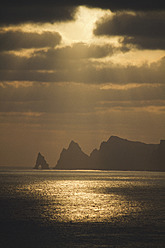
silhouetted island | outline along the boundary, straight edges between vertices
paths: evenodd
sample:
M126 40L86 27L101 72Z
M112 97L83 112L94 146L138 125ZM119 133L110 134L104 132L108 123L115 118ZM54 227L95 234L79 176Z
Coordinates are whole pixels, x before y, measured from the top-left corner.
M161 140L159 144L146 144L141 142L131 141L117 137L118 136L111 136L107 142L102 142L99 149L94 149L89 156L83 152L78 144L73 141L72 140L68 148L69 149L63 149L61 153L55 169L88 169L111 170L118 170L155 171L165 171L165 140Z
M49 169L49 165L46 161L44 157L44 155L43 157L39 151L36 162L34 169L39 169L40 165L41 167L41 169Z
M63 149L60 155L60 159L59 159L57 164L55 168L58 169L89 169L89 156L84 153L81 149L79 145L73 141L70 142L68 149Z

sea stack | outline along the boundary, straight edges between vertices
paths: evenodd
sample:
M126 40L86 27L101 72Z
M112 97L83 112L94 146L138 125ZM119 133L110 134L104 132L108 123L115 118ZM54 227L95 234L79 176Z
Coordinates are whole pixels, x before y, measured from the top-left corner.
M56 169L62 169L60 170L67 169L88 169L89 167L88 163L89 161L89 157L82 151L80 147L76 142L72 141L71 142L69 145L68 149L63 149L60 155L60 157L55 168Z
M43 157L39 151L36 162L34 169L39 169L40 165L41 167L41 169L49 169L49 165L46 161L44 157L44 155Z

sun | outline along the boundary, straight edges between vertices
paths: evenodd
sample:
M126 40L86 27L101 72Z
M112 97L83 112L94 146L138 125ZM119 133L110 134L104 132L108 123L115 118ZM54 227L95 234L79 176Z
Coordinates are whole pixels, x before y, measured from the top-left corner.
M5 28L3 28L3 31L12 30L21 30L24 32L32 32L41 33L45 31L55 32L59 32L59 33L62 37L62 45L71 45L71 44L80 42L89 43L97 42L97 38L93 34L93 30L95 26L95 23L101 18L106 15L112 15L112 12L109 10L105 10L97 8L89 8L85 6L79 6L78 8L77 6L77 11L74 20L65 22L44 23L37 24L39 23L28 23Z
M96 8L89 8L85 6L78 6L76 16L74 21L66 22L61 23L47 24L47 29L53 29L60 33L62 35L64 44L71 44L75 42L93 43L91 42L93 42L95 38L93 35L93 31L96 21L98 20L106 14L110 15L112 14L110 10L104 10Z

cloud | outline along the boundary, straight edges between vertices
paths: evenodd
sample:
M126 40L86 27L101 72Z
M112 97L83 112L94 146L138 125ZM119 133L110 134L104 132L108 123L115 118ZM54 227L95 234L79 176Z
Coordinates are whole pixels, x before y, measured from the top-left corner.
M120 36L124 36L123 43L126 44L133 44L143 49L165 49L165 34L163 30L165 30L165 12L161 11L159 12L153 11L155 12L138 12L134 13L122 12L118 12L111 17L106 17L100 20L96 25L96 29L94 30L94 34L97 35Z
M49 58L51 57L66 60L88 59L89 58L101 58L112 55L115 52L121 50L114 47L115 46L104 44L106 45L99 45L91 44L89 45L85 43L81 42L78 43L74 43L70 46L66 46L61 48L51 49L45 52L46 51L40 51L36 52L36 55L43 56Z
M143 84L149 83L150 84L165 84L165 72L164 68L165 62L165 57L158 61L149 65L143 65L139 66L131 65L124 66L120 64L107 63L103 63L86 59L68 59L63 56L61 57L50 55L48 51L45 55L41 54L29 58L25 57L21 57L11 54L2 53L0 56L0 68L1 72L0 81L26 81L49 82L70 82L90 84L103 84L107 83L118 84L130 84L134 83Z
M0 97L1 101L0 108L0 112L17 112L22 114L27 113L28 116L37 117L44 113L91 113L103 111L108 110L115 110L135 108L142 108L154 106L157 107L164 107L165 101L165 86L161 85L143 85L136 87L133 86L129 88L125 89L124 88L103 90L97 87L85 85L67 84L60 85L52 84L41 84L36 82L25 87L17 82L18 83L6 84L5 83L0 85Z
M46 22L65 21L72 20L74 17L76 11L76 7L80 5L85 5L91 7L96 7L105 9L109 9L113 11L122 10L141 10L145 11L154 10L161 10L165 9L165 5L164 1L158 0L157 1L145 0L134 1L126 0L125 1L121 0L118 1L114 0L109 1L105 0L100 1L92 0L63 0L59 1L55 0L54 1L50 0L45 1L33 0L26 1L16 0L15 1L9 0L2 0L1 2L0 21L1 25L17 24L27 22Z
M165 62L165 56L159 61L150 65L145 64L140 66L129 64L125 66L121 64L114 64L110 61L106 62L100 61L100 57L102 59L114 55L115 53L122 52L124 47L115 47L109 44L101 45L81 43L73 43L72 45L68 46L50 48L47 46L53 46L59 43L61 39L60 35L57 33L44 32L40 34L35 33L15 32L9 32L3 34L1 32L0 34L1 39L8 40L8 37L14 37L12 44L2 44L0 55L0 81L25 81L48 82L71 82L91 84L103 84L107 83L118 84L127 84L136 83L140 84L149 83L157 83L161 84L165 83L165 72L164 68ZM27 57L20 53L14 53L14 51L10 51L10 49L17 49L17 51L21 48L30 48L36 46L39 48L44 45L49 48L36 50Z
M120 51L120 48L116 48L110 45L96 45L92 44L90 45L83 43L75 43L71 46L67 46L59 48L51 48L46 51L44 50L34 51L30 57L25 57L16 55L12 53L4 52L0 52L0 69L3 70L46 70L69 69L73 70L73 66L75 69L81 66L85 63L88 63L88 59L95 58L101 58L112 55L115 52ZM45 44L45 46L51 45L52 40L50 44L45 42L42 43L42 39L39 44L38 42L36 45L40 46ZM20 41L22 47L26 47L26 41L24 39ZM55 39L59 40L59 36L55 34ZM19 43L17 47L20 47ZM123 53L123 48L121 48L121 49ZM40 37L37 36L39 40ZM79 61L80 65L77 63Z
M9 112L28 112L28 111L32 112L49 113L54 112L52 113L79 112L85 111L89 112L94 106L90 97L89 93L85 87L77 87L66 85L62 87L57 85L48 84L46 85L35 83L29 87L20 87L16 88L10 85L1 88L2 90L0 94L2 98L1 99L2 103L0 111ZM85 91L79 91L83 89ZM89 98L87 102L88 96Z
M124 0L117 0L119 1L113 0L109 1L105 0L99 1L92 0L89 0L85 1L79 1L79 3L83 3L86 5L94 7L98 7L106 9L109 9L113 11L122 10L133 10L137 11L142 10L146 11L153 10L160 10L165 9L165 5L164 1L158 0L159 1L143 0L136 1Z
M165 50L165 38L161 37L159 38L155 36L155 38L145 37L141 36L138 36L134 37L124 37L124 38L121 42L123 43L121 44L129 45L127 44L135 45L137 48L142 49L159 50Z
M8 0L6 1L2 1L1 6L0 17L0 21L1 25L20 24L20 23L31 22L35 22L39 23L50 22L64 21L73 20L74 18L75 13L76 9L75 7L66 3L64 5L58 1L36 1L38 0L31 1L25 2L27 1L23 1L15 0L17 1Z
M0 32L0 51L6 51L23 49L36 48L50 47L54 47L60 43L61 39L61 37L59 33L55 32L43 32L40 34L32 32L12 31L8 31L6 32Z

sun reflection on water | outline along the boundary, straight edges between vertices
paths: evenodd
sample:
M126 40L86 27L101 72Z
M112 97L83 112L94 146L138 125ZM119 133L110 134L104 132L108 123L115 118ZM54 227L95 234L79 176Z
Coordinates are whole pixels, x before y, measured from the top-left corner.
M30 184L27 188L26 184L26 193L35 199L38 199L40 202L37 207L37 211L40 212L40 217L49 221L72 222L104 222L109 221L113 222L117 219L121 221L124 217L129 215L133 216L138 214L142 210L142 206L136 199L132 200L128 199L128 197L120 192L122 187L124 191L124 188L128 182L107 181L89 180L46 180L39 183ZM130 182L129 185L130 188Z

